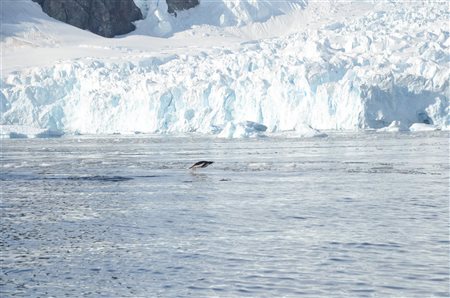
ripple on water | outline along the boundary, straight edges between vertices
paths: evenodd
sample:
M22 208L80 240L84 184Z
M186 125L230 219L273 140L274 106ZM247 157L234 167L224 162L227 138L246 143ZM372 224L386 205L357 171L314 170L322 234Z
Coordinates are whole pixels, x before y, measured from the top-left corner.
M17 142L3 142L3 149L19 168L10 161L1 174L2 198L0 203L2 267L0 271L0 289L5 297L13 296L168 297L238 297L329 296L333 294L345 297L449 297L448 182L448 155L441 149L448 145L447 136L427 138L427 145L416 146L421 138L383 136L372 140L370 135L351 138L319 140L242 140L237 144L231 141L173 139L155 140L141 138L137 141L85 140L78 146L69 146L64 139L53 140L46 152L41 152L42 141L28 140L26 147ZM206 157L216 160L216 164L195 174L185 170L186 165ZM257 151L262 154L244 154Z

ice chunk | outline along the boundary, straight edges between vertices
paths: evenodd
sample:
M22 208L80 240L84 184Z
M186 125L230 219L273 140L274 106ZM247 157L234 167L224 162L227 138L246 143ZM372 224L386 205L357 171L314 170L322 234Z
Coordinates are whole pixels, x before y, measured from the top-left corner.
M290 138L304 138L323 137L327 137L328 135L314 128L309 125L304 123L301 123L296 126L294 130L281 132L279 135L284 136Z
M389 126L376 130L379 132L393 132L408 131L409 129L408 127L399 121L392 121L392 122Z
M9 138L14 139L18 139L27 138L29 137L25 134L16 132L10 132L9 134Z
M262 124L251 121L245 121L241 123L241 124L246 127L250 130L253 130L259 132L265 132L267 130L267 126L266 126Z
M227 123L224 128L218 135L219 138L240 138L259 137L266 136L262 133L268 129L265 125L250 121L245 121L237 123L229 122Z
M419 123L415 123L411 125L409 129L412 132L429 131L433 131L440 130L439 127L436 126L431 124Z
M57 130L47 129L35 135L36 138L56 138L60 137L64 135L64 132L59 131Z

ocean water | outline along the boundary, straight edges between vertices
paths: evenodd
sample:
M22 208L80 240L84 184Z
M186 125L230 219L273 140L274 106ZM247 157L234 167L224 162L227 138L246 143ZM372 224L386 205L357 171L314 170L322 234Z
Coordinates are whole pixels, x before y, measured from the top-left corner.
M279 137L241 140L227 140L193 137L114 136L104 137L75 136L56 139L1 140L1 251L0 297L36 296L147 297L281 297L449 297L449 132L419 134L382 134L368 133L331 135L327 138L297 139ZM192 171L186 169L197 160L211 160L216 162L208 168Z

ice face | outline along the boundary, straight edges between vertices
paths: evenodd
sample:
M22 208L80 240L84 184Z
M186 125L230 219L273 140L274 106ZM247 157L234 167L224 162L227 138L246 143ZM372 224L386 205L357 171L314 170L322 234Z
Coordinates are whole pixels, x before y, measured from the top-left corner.
M175 50L173 54L131 53L108 59L84 57L74 60L59 61L50 66L31 68L6 75L1 85L1 123L24 125L67 132L92 133L182 133L186 132L219 133L226 137L247 137L261 134L257 130L241 124L250 121L267 126L267 132L292 131L309 136L318 130L337 130L381 129L397 122L407 129L414 123L423 123L447 130L450 124L449 93L450 62L449 45L449 32L444 29L449 16L448 8L437 3L424 4L386 4L386 9L373 12L277 38L246 42L231 50L223 47L201 48L190 51Z

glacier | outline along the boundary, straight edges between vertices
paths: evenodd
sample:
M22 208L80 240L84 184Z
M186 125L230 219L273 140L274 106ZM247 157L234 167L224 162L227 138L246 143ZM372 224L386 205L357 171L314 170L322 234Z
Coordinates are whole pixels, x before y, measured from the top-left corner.
M448 130L450 125L449 91L450 64L448 23L450 12L445 2L405 2L383 1L361 15L322 20L315 26L292 29L286 35L260 39L233 39L233 45L184 46L151 51L118 45L86 46L93 37L85 38L86 45L78 45L105 52L103 56L87 55L75 58L61 59L43 65L29 66L2 72L0 95L1 125L20 125L70 133L92 134L129 133L155 133L170 134L187 133L216 134L222 137L247 137L287 131L300 136L322 136L321 130L355 130L376 129L381 131L417 130L424 126L414 124L421 123L437 129ZM258 6L253 18L248 15L239 22L239 13L227 24L206 24L202 32L198 26L180 34L199 32L211 35L213 25L223 25L225 29L218 34L231 34L237 25L246 30L245 24L257 21L275 22L276 12L268 18L269 0ZM135 34L116 40L124 43L136 40L143 31L143 26L155 22L154 10L149 12ZM181 12L175 22L182 22L193 18L194 10ZM301 14L315 6L306 1L296 8ZM2 39L7 54L21 49L8 47L12 40ZM168 34L175 26L168 23L159 33ZM259 130L250 122L265 126L266 130ZM110 51L121 52L116 56L109 56ZM225 2L243 5L243 1ZM179 37L175 34L172 39L175 44ZM61 45L52 45L52 51ZM8 70L8 60L3 60Z
M240 27L258 22L264 22L276 16L288 14L293 11L306 7L308 0L220 0L210 1L206 0L200 1L200 5L190 9L177 12L177 17L168 14L168 6L165 0L134 0L135 4L140 8L145 19L136 23L138 29L136 33L165 37L171 36L178 32L184 31L194 26L202 26L207 25L221 27Z

